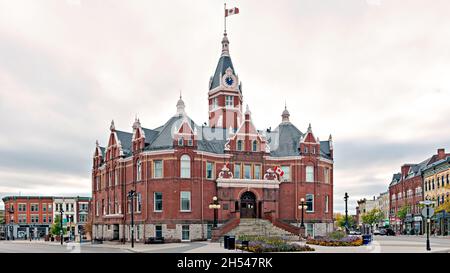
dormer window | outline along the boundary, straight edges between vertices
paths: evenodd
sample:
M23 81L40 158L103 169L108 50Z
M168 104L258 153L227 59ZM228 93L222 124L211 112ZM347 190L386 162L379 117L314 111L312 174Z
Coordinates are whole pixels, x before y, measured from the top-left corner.
M308 147L305 147L305 154L309 153L308 152Z
M257 141L255 140L254 142L253 140L252 147L253 152L256 152L257 150Z
M238 151L242 151L242 140L238 140L237 143L237 149Z
M188 146L193 146L193 141L194 140L190 139L188 141Z
M178 141L178 146L183 146L184 142L183 144L183 138L179 138Z

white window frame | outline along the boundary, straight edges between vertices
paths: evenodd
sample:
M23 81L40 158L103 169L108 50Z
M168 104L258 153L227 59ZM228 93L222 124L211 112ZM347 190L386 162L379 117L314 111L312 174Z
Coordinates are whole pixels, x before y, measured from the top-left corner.
M181 191L180 194L180 211L183 212L191 212L191 206L192 208L191 199L191 192L189 191ZM189 204L189 208L187 209L183 209L183 194L187 194L188 199L189 203L187 204Z
M242 164L240 163L235 163L234 166L234 178L239 179L241 178L241 173L242 173L241 171L242 167L241 169ZM239 170L239 176L236 175L237 165L239 168L238 168Z
M136 181L141 181L142 177L142 164L141 160L138 160L136 164Z
M254 179L261 179L261 165L259 164L255 164L254 167Z
M190 225L182 225L181 228L181 240L184 241L190 241ZM184 239L183 236L185 229L183 228L188 227L187 229L187 233L188 237L187 239Z
M310 213L314 213L315 206L314 205L314 198L315 200L314 194L306 194L305 199L306 203L308 203L308 196L312 196L312 210L308 210L308 208L306 208L305 212Z
M185 154L180 157L180 178L191 178L191 158L189 155Z
M234 96L230 96L229 95L225 96L225 107L228 108L233 108L234 106Z
M328 213L329 211L329 195L325 195L325 213Z
M206 165L206 179L213 180L214 178L214 163L212 162L208 162L207 160ZM208 177L208 168L209 164L211 167L211 177Z
M136 196L135 212L140 213L142 210L142 195L141 193L137 193Z
M154 160L153 165L153 178L160 179L158 178L163 178L164 176L164 164L163 160ZM160 169L160 176L157 176L157 167L156 169L157 163L160 163L161 168Z
M308 182L313 183L314 181L314 166L306 166L305 169L305 173L306 177L305 177L306 182ZM312 178L311 176L312 174Z
M282 177L282 181L291 181L291 166L289 165L282 165L281 168L284 172L283 176Z
M153 211L156 212L162 212L164 208L163 205L163 193L161 192L154 192L153 197L153 205L154 203L153 209L154 207ZM161 194L161 205L162 209L161 210L157 210L156 207L156 195L157 193Z
M252 179L252 168L251 164L244 164L244 168L243 177L245 179ZM247 174L247 169L248 171L248 177Z

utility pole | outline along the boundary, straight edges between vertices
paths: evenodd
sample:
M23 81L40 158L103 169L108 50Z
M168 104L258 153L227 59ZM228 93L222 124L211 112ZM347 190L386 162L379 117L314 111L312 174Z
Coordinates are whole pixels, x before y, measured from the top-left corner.
M134 210L133 205L134 197L136 192L133 190L132 190L128 192L128 196L130 199L131 217L131 247L134 248Z

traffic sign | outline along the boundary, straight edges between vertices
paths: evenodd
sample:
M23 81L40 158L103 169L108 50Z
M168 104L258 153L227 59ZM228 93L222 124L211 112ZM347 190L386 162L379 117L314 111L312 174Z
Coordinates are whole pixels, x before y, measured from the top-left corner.
M427 217L432 217L434 214L434 209L429 207L424 208L422 210L422 214L423 216L429 218Z

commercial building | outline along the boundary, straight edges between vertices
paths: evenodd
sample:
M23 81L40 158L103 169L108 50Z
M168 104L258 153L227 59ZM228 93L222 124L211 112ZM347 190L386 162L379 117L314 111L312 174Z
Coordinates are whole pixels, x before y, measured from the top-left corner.
M17 239L40 238L50 234L50 229L55 220L56 215L60 216L61 208L63 209L63 226L74 236L80 235L75 227L77 216L77 208L78 200L89 203L90 198L86 197L64 197L42 196L7 196L2 199L5 205L6 235L6 239ZM71 222L75 223L72 226Z

